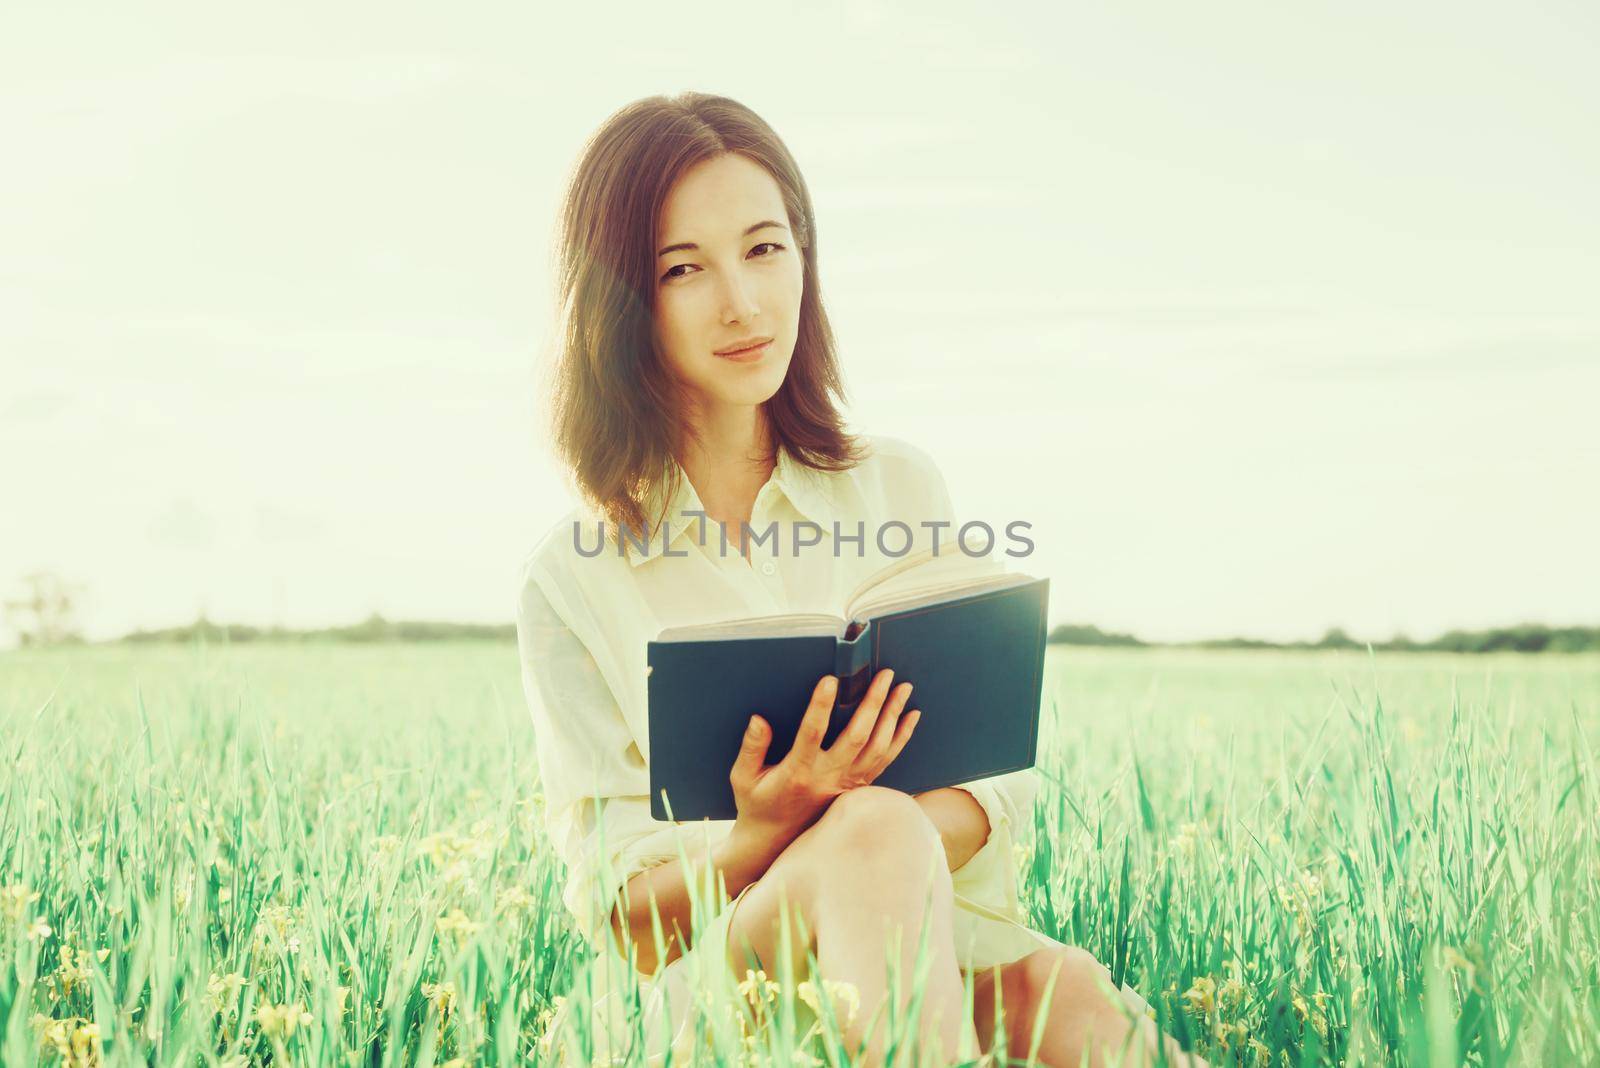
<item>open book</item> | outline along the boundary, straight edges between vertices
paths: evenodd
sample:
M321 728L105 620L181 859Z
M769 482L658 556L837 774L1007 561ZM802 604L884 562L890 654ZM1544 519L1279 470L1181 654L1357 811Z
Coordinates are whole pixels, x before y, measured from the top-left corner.
M1007 571L1002 560L949 549L911 553L868 577L849 595L840 614L780 614L666 629L646 646L652 816L657 820L732 819L737 815L729 775L751 714L760 714L773 728L768 764L781 761L791 747L815 684L828 673L841 681L824 748L842 732L876 673L886 666L915 687L906 708L922 713L909 743L875 783L914 793L1030 767L1035 761L1047 622L1048 580Z

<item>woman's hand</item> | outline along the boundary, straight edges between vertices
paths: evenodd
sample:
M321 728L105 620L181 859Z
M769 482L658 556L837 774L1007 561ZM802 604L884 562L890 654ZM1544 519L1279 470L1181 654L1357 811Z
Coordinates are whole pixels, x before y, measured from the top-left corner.
M824 675L814 690L792 747L780 763L767 767L764 760L771 741L770 727L762 717L753 715L730 777L735 794L738 824L763 838L791 839L816 819L839 794L874 781L905 747L921 713L915 709L900 715L914 687L906 682L890 691L894 671L885 667L874 678L848 724L826 751L820 748L835 704L838 678Z

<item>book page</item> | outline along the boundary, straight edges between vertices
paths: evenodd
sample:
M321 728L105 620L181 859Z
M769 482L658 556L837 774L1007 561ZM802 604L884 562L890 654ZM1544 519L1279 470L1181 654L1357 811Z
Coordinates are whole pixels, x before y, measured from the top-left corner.
M929 550L909 555L865 581L847 602L845 618L857 623L870 617L951 598L961 594L1020 585L1033 580L1032 576L1007 571L1004 561L992 555L972 556L956 549L935 555Z
M972 557L958 548L944 549L936 556L929 547L898 559L863 580L847 599L844 614L796 613L751 617L663 629L655 640L665 642L776 636L831 636L847 640L851 636L847 622L859 623L870 617L951 598L964 594L1019 585L1033 580L1033 576L1007 571L1004 561L992 554Z
M844 621L841 617L818 613L799 613L755 617L668 628L658 634L656 641L691 641L770 636L841 636L844 629Z

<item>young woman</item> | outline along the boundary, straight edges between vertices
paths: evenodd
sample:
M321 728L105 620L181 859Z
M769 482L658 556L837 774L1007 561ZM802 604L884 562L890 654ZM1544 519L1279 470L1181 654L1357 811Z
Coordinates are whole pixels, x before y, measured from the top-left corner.
M1029 820L1038 781L1031 769L912 796L873 784L916 729L915 682L882 670L842 735L822 749L837 680L820 678L796 742L780 763L765 763L771 730L755 708L731 776L738 818L679 825L652 821L649 810L645 643L665 627L785 612L834 612L860 580L900 554L901 543L876 537L882 523L904 522L921 548L941 520L947 552L957 525L943 478L927 453L899 439L847 435L835 402L845 395L819 288L815 218L807 188L789 151L760 117L730 99L691 93L636 101L610 117L586 146L563 201L557 279L561 324L551 392L554 442L584 501L547 534L525 563L517 622L525 689L532 712L549 837L571 873L562 898L597 954L584 977L603 1058L608 1036L631 1032L623 991L643 990L643 1037L652 1058L693 1056L692 1004L712 973L800 981L808 952L825 979L853 986L860 1003L844 1034L881 1063L890 958L912 976L921 931L929 938L919 1037L948 1064L994 1045L997 986L1010 1050L1025 1057L1047 984L1053 983L1038 1056L1047 1064L1095 1063L1124 1049L1182 1055L1091 955L1030 929L1018 904L1012 831ZM697 888L715 888L715 914L698 909ZM793 947L791 975L777 976L782 941Z

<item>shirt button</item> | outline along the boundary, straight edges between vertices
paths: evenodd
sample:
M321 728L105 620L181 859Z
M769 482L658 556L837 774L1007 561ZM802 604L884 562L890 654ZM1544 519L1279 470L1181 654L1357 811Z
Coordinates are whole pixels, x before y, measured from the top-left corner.
M774 563L769 561L763 563L761 569L763 573L770 576L775 573L776 568Z

